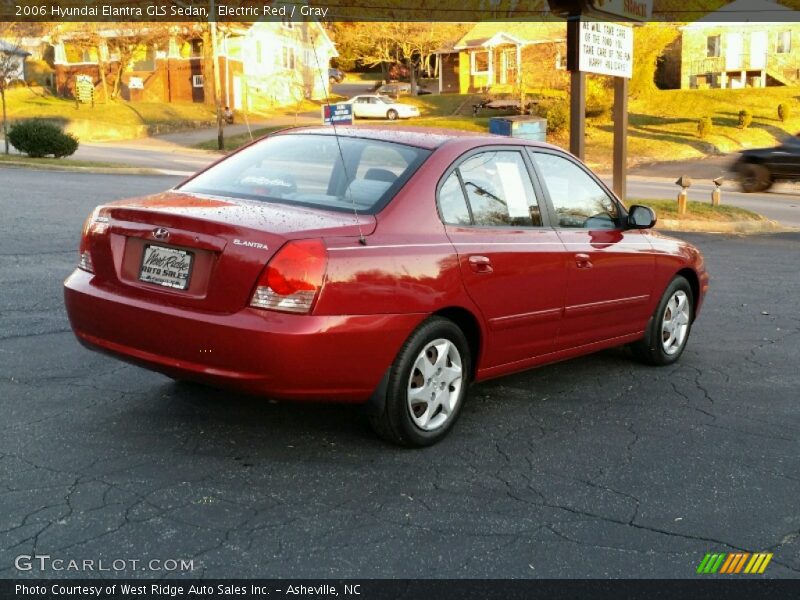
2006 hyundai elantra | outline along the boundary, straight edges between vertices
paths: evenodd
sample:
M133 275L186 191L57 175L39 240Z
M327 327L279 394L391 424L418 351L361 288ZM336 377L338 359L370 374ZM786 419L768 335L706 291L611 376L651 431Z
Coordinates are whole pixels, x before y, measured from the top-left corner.
M410 447L436 443L451 429L463 407L469 383L628 343L636 356L653 365L671 364L681 356L709 283L700 252L690 244L652 232L656 215L646 206L625 207L584 164L556 147L517 139L460 132L406 128L298 128L277 133L248 146L163 194L100 205L86 221L80 244L78 269L65 281L65 302L73 330L84 345L169 375L277 398L363 403L378 434Z

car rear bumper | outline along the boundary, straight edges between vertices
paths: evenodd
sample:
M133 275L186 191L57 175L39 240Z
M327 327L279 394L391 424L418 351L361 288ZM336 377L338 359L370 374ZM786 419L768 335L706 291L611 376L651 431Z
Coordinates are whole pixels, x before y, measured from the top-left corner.
M205 313L128 298L98 284L92 274L77 269L64 283L65 303L72 329L83 345L170 376L282 399L335 401L356 403L366 401L375 389L404 341L424 318L425 314L405 314L326 316L294 315L248 308L232 314Z

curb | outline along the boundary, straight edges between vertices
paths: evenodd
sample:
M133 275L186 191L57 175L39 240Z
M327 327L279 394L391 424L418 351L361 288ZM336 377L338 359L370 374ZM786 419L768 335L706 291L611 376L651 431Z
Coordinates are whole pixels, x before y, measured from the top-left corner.
M103 174L136 175L145 175L178 176L187 177L195 173L190 171L177 171L162 169L142 167L111 167L89 166L48 164L40 163L30 163L23 161L0 161L0 168L7 166L13 168L25 168L37 170L64 171Z
M722 222L673 219L659 219L655 228L659 230L706 233L731 233L744 234L790 232L798 229L782 226L777 222L767 219L756 221L734 221Z

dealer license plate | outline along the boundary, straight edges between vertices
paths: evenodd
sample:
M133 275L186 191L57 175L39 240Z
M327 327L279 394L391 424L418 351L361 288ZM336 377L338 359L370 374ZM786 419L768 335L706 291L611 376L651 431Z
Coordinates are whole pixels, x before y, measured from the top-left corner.
M170 288L184 290L188 288L193 258L192 253L185 250L155 245L145 245L139 279L142 281Z

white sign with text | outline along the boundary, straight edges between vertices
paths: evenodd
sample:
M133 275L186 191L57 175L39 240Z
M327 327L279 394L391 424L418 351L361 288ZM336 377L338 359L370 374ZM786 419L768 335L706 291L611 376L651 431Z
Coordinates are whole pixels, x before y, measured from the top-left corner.
M582 21L580 25L579 56L579 70L597 74L628 78L632 77L633 55L633 29L629 26L603 22Z

